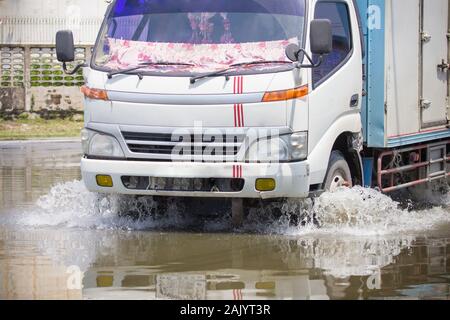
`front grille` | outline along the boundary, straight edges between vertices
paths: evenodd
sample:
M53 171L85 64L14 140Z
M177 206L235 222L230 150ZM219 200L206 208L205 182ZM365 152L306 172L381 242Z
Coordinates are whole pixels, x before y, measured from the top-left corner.
M220 156L236 156L239 152L245 137L245 134L233 135L224 135L214 136L206 134L198 135L191 134L183 135L163 133L121 132L129 149L133 153L158 155L187 156L197 155Z
M171 154L173 149L173 146L169 146L151 145L130 144L129 144L127 143L128 146L130 150L131 151L135 153L141 153L160 154Z
M161 133L149 133L129 132L122 132L123 136L124 136L125 140L148 141L169 142L173 141L172 140L172 136L171 134Z
M122 182L125 188L132 190L166 191L179 192L212 192L216 193L225 192L239 192L243 190L245 183L245 179L229 178L171 178L155 177L133 176L122 176Z

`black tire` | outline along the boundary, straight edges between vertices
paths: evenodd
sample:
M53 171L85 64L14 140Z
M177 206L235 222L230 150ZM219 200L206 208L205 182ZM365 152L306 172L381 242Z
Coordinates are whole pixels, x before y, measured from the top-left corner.
M353 182L350 168L342 153L339 151L333 151L331 155L328 168L327 173L324 184L324 191L334 192L337 187L353 187Z

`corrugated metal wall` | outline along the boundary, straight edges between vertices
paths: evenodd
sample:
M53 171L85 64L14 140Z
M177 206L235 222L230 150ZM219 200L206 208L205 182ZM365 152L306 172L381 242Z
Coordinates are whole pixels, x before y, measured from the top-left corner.
M92 45L94 42L108 4L105 0L0 0L0 44L13 45L21 44L24 45L48 45L54 43L55 34L58 30L65 29L71 29L74 33L76 43L80 45Z
M0 17L0 44L15 45L21 44L24 45L30 44L35 45L52 45L55 41L55 35L58 30L69 29L74 32L75 43L81 45L92 45L95 41L99 29L103 18L83 18L79 19L46 17Z

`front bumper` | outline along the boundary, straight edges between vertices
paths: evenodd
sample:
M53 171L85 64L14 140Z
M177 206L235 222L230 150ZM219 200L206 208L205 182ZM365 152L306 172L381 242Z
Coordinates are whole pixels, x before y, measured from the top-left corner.
M189 197L256 198L266 199L275 198L305 198L309 196L310 186L310 169L307 161L291 163L265 164L230 163L170 162L135 161L98 160L83 158L81 162L81 171L84 182L89 191L103 193L138 195L147 195ZM241 192L222 192L218 191L204 192L180 191L136 190L127 189L122 182L122 176L142 176L166 178L234 178L239 171L240 177L246 181ZM261 192L254 189L257 178L272 178L276 180L276 187L274 191L266 192ZM110 188L97 186L96 175L108 175L112 177L114 186Z

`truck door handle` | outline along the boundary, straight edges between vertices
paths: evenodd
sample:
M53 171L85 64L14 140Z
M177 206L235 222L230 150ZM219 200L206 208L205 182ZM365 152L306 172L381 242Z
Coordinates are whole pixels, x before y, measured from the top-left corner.
M441 71L441 72L445 72L445 71L449 70L450 66L449 62L448 64L444 59L442 59L442 63L437 66Z
M352 96L350 102L350 107L353 108L358 106L359 104L359 94L356 94Z

